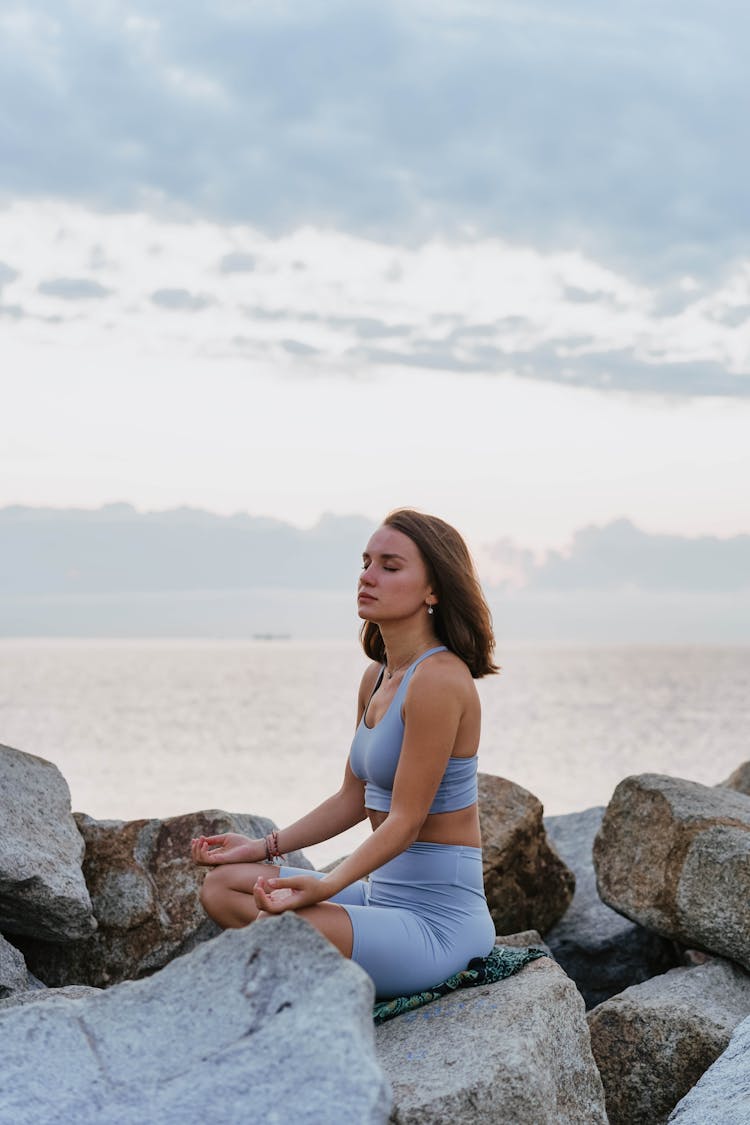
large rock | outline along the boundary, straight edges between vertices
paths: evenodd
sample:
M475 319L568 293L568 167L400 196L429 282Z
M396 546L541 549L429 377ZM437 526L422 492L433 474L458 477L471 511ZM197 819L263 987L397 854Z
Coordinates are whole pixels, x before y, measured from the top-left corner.
M29 969L50 987L80 984L102 987L147 975L220 930L205 914L198 897L207 868L194 866L190 858L190 838L236 831L255 837L265 835L275 826L266 818L210 810L159 820L97 821L81 813L75 816L87 846L83 867L98 924L97 932L85 940L64 945L19 938ZM293 853L289 861L296 866L311 867L302 853Z
M10 1008L32 1004L64 1004L71 999L78 999L86 996L100 994L102 990L87 986L69 986L62 988L51 988L31 989L15 992L0 1001L0 1014Z
M721 783L721 787L729 788L750 797L750 760L739 766L726 780Z
M680 967L630 988L595 1008L588 1016L592 1048L603 1082L610 1125L659 1125L667 1120L671 1110L726 1048L735 1027L750 1014L750 976L738 967L716 958L694 968Z
M19 950L0 935L0 1000L12 993L28 987L28 971L23 957Z
M261 1121L266 1125L380 1123L387 1121L391 1103L389 1088L375 1057L372 1017L373 987L369 977L301 919L289 913L240 930L227 931L144 981L128 982L95 995L54 1004L39 1003L0 1012L3 1053L0 1120L20 1125L96 1125L113 1120L120 1125L177 1125L184 1122L219 1122L230 1125Z
M678 1104L668 1120L679 1125L747 1125L750 1120L750 1017L735 1028L727 1048L713 1065L707 1069L698 1082Z
M565 911L573 898L575 878L548 843L543 823L543 807L537 798L521 787L503 778L479 773L479 811L483 848L483 868L485 892L497 933L503 933L534 929L544 934Z
M683 943L726 956L750 968L750 798L728 789L707 787L691 781L660 775L647 774L627 778L617 786L594 844L594 859L600 897L614 909L660 934Z
M4 934L28 934L54 941L74 940L90 934L96 927L90 900L81 869L84 844L71 813L70 792L59 770L51 762L6 746L0 746L0 791L2 798L0 844L0 922Z
M390 1121L399 1125L475 1125L476 1121L534 1125L606 1125L602 1084L592 1057L582 999L571 981L555 963L545 958L532 962L516 974L498 983L457 992L415 1011L400 1015L376 1029L377 1054L394 1090L394 1110Z
M601 806L579 812L545 818L544 823L549 838L563 861L574 872L576 883L574 897L568 910L546 935L547 942L554 956L566 972L576 983L584 998L588 1009L629 987L678 965L681 959L674 943L632 922L603 903L598 894L592 854L594 839L600 827L604 811Z

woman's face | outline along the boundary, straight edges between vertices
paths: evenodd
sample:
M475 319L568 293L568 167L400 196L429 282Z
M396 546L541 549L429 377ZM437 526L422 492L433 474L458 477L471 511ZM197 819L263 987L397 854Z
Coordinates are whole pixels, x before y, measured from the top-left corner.
M358 584L358 613L360 618L380 624L414 616L426 612L427 603L436 604L425 563L415 543L403 533L388 526L381 526L371 537L363 554L363 565Z

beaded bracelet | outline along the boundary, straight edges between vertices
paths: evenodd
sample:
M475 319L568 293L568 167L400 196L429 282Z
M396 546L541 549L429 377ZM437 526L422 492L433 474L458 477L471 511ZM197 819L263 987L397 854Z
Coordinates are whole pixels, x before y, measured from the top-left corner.
M266 862L271 863L277 859L285 861L286 857L279 851L278 838L278 830L274 830L265 837Z

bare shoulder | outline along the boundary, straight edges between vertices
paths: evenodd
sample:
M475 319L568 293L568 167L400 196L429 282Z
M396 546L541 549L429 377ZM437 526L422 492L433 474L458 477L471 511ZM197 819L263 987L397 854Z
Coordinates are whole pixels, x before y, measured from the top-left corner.
M478 698L475 684L468 667L454 652L446 651L433 655L419 664L413 674L407 695L416 700L428 698L434 699L438 693L441 697L451 697L464 706L471 704Z

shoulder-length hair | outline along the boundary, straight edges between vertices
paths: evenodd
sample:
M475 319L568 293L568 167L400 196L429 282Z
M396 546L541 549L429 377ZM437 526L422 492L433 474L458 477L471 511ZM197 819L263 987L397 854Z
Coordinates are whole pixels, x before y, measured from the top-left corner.
M416 545L427 568L429 579L437 598L433 620L435 631L440 642L462 659L475 679L499 671L493 660L495 642L490 611L482 591L471 555L461 535L450 525L437 517L406 508L390 511L382 525L402 532ZM378 625L369 621L364 623L360 631L360 639L366 655L377 662L383 662L386 654L384 641Z

